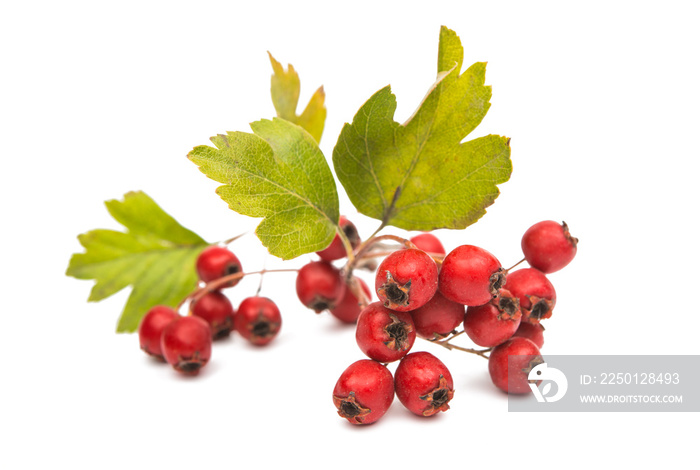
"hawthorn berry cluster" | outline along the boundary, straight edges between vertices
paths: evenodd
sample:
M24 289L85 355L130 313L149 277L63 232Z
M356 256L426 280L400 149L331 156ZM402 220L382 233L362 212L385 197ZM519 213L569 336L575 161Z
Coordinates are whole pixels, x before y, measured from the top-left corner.
M235 286L243 276L242 267L238 257L227 248L212 244L201 252L196 261L196 268L199 279L205 286L186 298L183 302L189 301L189 315L181 316L175 308L158 305L149 310L140 322L138 332L141 349L148 354L169 363L176 370L185 374L194 375L210 360L213 341L227 337L235 331L255 345L266 345L276 337L280 330L282 320L278 307L271 299L257 295L246 297L236 309L222 290Z
M543 360L539 351L544 342L542 320L551 317L556 301L556 291L546 275L565 267L575 257L578 240L570 235L567 225L551 221L540 222L527 229L520 243L529 268L504 269L497 257L479 246L461 245L447 253L439 239L433 233L424 233L407 240L391 236L377 237L362 243L353 224L343 217L341 225L353 250L353 259L340 269L330 263L346 255L339 237L326 250L317 253L322 260L310 262L299 270L296 285L298 297L304 305L318 312L327 310L342 321L356 324L356 343L367 357L352 364L340 375L333 392L333 400L339 415L354 424L370 424L384 415L396 396L407 409L420 416L431 416L448 409L454 393L452 376L443 362L429 352L410 352L417 337L430 341L450 349L459 349L489 359L489 372L494 385L507 393L525 393L529 391L527 373ZM401 248L387 254L376 269L374 290L379 300L373 302L366 284L351 272L362 258L378 255L370 247L381 239L390 239L401 242ZM464 333L482 350L456 346L450 340ZM524 356L523 364L509 376L507 358L512 355ZM398 362L393 375L386 365Z
M506 270L495 256L481 247L462 244L448 253L433 233L425 233L406 239L391 235L373 236L363 242L355 226L345 217L340 217L340 230L327 249L317 252L318 258L297 269L296 292L302 304L318 313L328 311L341 322L355 324L356 344L367 358L356 361L342 373L333 390L333 401L339 415L354 424L371 424L385 414L396 397L413 414L428 417L447 410L455 392L452 375L444 363L428 351L410 352L417 337L450 349L461 350L487 358L489 374L495 386L508 393L528 393L528 372L543 360L539 351L544 342L542 320L551 317L556 301L556 291L546 275L563 268L575 257L578 240L570 235L567 225L551 221L538 222L526 231L520 242L525 259ZM181 316L176 309L160 305L153 307L143 318L139 327L140 346L145 352L168 362L180 373L195 374L210 360L213 341L228 336L234 330L255 345L265 345L275 338L281 327L280 311L272 300L256 295L245 298L236 310L222 290L235 286L244 275L239 258L224 246L212 245L203 250L197 259L196 270L204 286L188 296L181 305L189 300L189 315ZM374 291L353 271L360 267L374 271ZM465 333L479 349L458 346L450 341ZM521 363L509 374L509 356L516 355ZM345 265L337 268L333 263L347 257ZM386 241L399 242L399 247L387 247ZM524 261L530 265L526 268L514 269ZM388 366L393 363L397 364L392 374ZM377 267L375 258L383 258ZM373 292L379 299L372 302Z

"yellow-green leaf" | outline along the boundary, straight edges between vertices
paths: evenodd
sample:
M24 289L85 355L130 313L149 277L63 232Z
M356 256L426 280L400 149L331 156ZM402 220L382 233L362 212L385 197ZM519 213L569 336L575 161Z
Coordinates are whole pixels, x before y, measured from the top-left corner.
M76 253L71 257L66 274L75 278L96 281L89 296L88 301L100 301L131 285L132 290L120 317L117 328L117 332L132 332L136 330L143 315L152 307L159 304L175 307L192 291L197 287L197 277L195 263L197 256L209 244L195 233L184 227L157 205L149 196L142 192L126 193L123 200L110 200L105 203L110 214L126 228L126 232L103 229L98 229L79 235L78 239L85 249L85 253Z
M314 138L316 142L320 142L324 127L327 112L325 106L325 95L323 87L318 88L311 98L301 115L296 115L300 91L300 81L297 73L293 66L289 64L287 70L268 52L273 69L273 73L271 81L271 97L278 117L294 123L306 129Z
M197 146L187 155L208 177L222 184L217 190L217 194L236 212L249 216L264 218L255 231L257 236L272 254L283 259L291 259L303 254L321 250L330 244L335 234L339 218L339 203L334 179L327 162L313 137L301 127L283 119L275 118L271 120L263 120L250 124L254 133L232 132L210 138L214 146Z
M477 221L500 193L496 185L508 180L512 170L509 141L506 137L491 135L464 142L464 138L477 127L490 107L491 88L485 85L485 63L475 63L461 74L463 55L461 41L453 31L443 26L440 32L437 79L414 114L403 125L395 121L396 99L389 87L382 88L360 108L351 124L345 124L333 152L333 163L339 179L355 207L363 214L381 220L384 225L391 225L408 230L431 230L441 228L461 229Z

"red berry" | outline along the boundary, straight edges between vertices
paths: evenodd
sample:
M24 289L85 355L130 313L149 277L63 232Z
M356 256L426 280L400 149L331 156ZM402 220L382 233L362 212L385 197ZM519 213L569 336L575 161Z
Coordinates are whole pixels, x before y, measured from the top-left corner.
M315 261L307 264L300 269L297 275L296 282L296 292L302 304L318 313L327 309L333 309L341 300L345 290L345 283L339 270L328 262L322 261Z
M236 255L226 248L217 245L213 245L204 249L199 256L196 262L196 268L199 278L206 283L213 281L226 276L242 272L242 267L240 262ZM241 279L236 279L220 287L232 287L238 283Z
M504 288L510 291L513 295L519 299L522 313L522 322L538 323L543 319L551 317L553 309L556 303L556 293L552 284L542 272L534 268L526 268L510 272L507 276Z
M166 326L163 332L161 340L161 347L166 361L178 371L187 374L196 374L210 360L212 345L212 337L211 330L207 322L201 318L194 316L187 316L178 318Z
M497 295L499 289L504 285L506 273L497 258L486 250L472 245L462 245L451 251L444 259L440 270L439 283L440 292L448 299L469 306L476 306L485 304L493 297Z
M351 324L357 322L357 319L361 311L359 300L355 295L349 285L346 285L345 292L340 302L334 308L330 310L331 314L342 322ZM371 299L371 291L365 282L359 278L354 278L358 284L358 287L363 291L366 296L366 299Z
M272 341L280 331L282 320L280 312L277 306L271 299L265 297L255 296L244 299L241 303L234 317L234 323L236 331L252 343L256 345L265 345Z
M521 241L522 250L529 265L547 274L558 271L570 263L576 255L578 239L571 236L567 225L564 221L560 224L554 221L548 220L534 224L524 234Z
M528 373L537 365L544 362L538 347L531 340L521 337L513 337L492 350L489 356L489 373L492 381L499 389L512 394L522 394L530 392Z
M431 300L423 306L410 312L414 322L417 335L423 338L429 339L442 338L450 334L463 321L465 313L465 306L445 298L439 291L434 294Z
M415 352L408 355L401 360L395 372L395 390L397 398L405 407L415 414L421 416L432 416L441 411L449 410L448 402L453 398L454 393L452 376L446 366L438 358L427 352Z
M318 251L317 254L323 261L332 261L343 258L348 254L338 234L336 234L330 245L322 251ZM353 250L359 246L361 240L355 225L344 216L340 216L339 225L342 230L349 241Z
M146 353L159 359L164 360L161 348L161 336L165 326L181 316L173 309L163 305L157 305L150 309L142 319L139 325L138 333L139 337L140 347Z
M233 326L234 309L228 297L219 291L212 291L205 294L190 305L192 315L202 318L208 323L212 331L212 339L219 339L229 336Z
M386 413L394 399L394 382L391 372L383 365L375 361L364 359L351 364L341 375L334 388L333 395L333 401L341 417L346 418L351 424L370 424L376 421Z
M485 347L492 347L502 343L513 336L521 322L521 314L518 298L513 296L510 292L504 289L499 289L499 295L484 305L473 307L468 307L464 318L464 330L475 344Z
M431 257L422 250L414 249L404 249L392 253L384 259L377 269L375 280L375 287L379 298L385 307L398 311L404 312L416 309L426 304L433 296L437 289L438 271L437 265Z
M515 337L523 337L528 339L532 341L540 350L543 346L544 342L544 334L545 329L543 325L539 323L534 324L529 322L521 322L517 330L513 335Z
M414 344L416 336L415 328L410 313L396 311L385 308L380 302L373 302L363 309L358 319L356 330L356 341L361 350L370 358L383 363L395 361L405 356Z
M436 254L440 254L444 255L446 252L444 247L439 239L432 233L426 232L427 233L422 233L409 239L417 248L426 252Z

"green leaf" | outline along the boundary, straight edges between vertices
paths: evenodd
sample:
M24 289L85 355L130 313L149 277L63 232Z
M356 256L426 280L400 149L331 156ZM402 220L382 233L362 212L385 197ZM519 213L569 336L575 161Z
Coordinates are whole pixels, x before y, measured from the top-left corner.
M415 113L403 125L393 120L397 102L389 87L379 90L360 108L351 124L345 124L332 154L335 170L351 201L359 212L382 221L383 225L391 225L408 230L431 230L441 228L462 229L478 220L500 192L496 185L508 180L512 170L508 137L490 135L462 142L481 122L490 107L491 88L485 85L485 63L476 63L460 74L463 57L462 43L453 31L442 26L440 33L437 79Z
M300 116L296 114L300 90L300 82L299 77L293 66L289 64L287 70L268 52L273 69L273 73L271 81L271 97L278 117L294 123L306 129L314 138L316 142L320 142L324 127L327 112L325 106L325 93L322 87L318 88L311 98L307 106Z
M255 232L270 253L283 259L291 259L303 254L320 250L331 244L339 219L339 203L334 179L327 162L313 137L301 127L282 119L276 118L272 120L263 120L250 124L254 134L239 132L230 132L210 138L216 147L202 146L195 147L188 156L207 177L224 184L217 189L217 193L234 211L248 216L264 218Z
M111 200L105 202L108 212L128 230L124 232L112 230L98 229L79 235L78 239L85 249L85 253L76 253L71 257L66 274L75 278L96 281L89 296L89 301L101 301L128 286L133 287L117 326L117 332L132 332L136 330L143 315L152 307L159 304L175 307L197 286L198 281L195 266L197 255L209 244L196 234L182 226L155 203L149 196L142 192L131 192L124 195L123 201Z

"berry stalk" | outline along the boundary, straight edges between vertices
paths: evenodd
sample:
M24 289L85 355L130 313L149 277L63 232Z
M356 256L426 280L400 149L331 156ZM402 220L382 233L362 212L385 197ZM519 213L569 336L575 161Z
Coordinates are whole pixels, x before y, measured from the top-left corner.
M465 332L462 330L452 334L448 337L443 339L436 339L434 340L428 339L431 343L439 345L449 350L457 350L477 355L486 359L490 357L485 353L489 353L493 348L489 348L478 350L479 349L468 348L456 345L450 342L455 338L463 334Z
M394 235L383 235L379 236L375 234L363 242L357 249L352 260L351 261L350 257L344 268L345 275L350 277L359 262L376 256L371 251L374 246L384 241L389 240L397 242L404 248L417 248L410 240Z
M189 301L196 301L209 292L215 291L220 289L233 281L238 281L246 276L256 274L263 275L267 273L278 272L298 272L298 269L288 268L290 269L263 269L259 271L241 272L225 276L209 282L186 296L177 306L176 310L179 311L183 305Z

